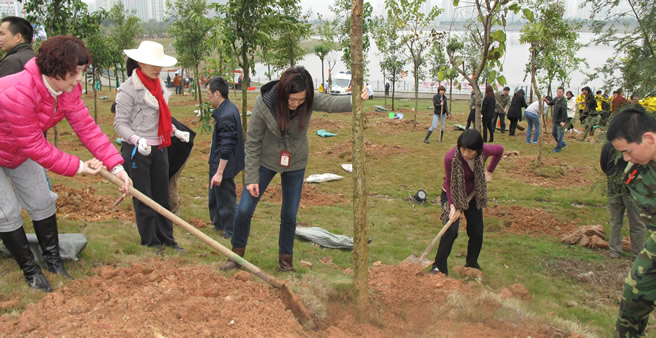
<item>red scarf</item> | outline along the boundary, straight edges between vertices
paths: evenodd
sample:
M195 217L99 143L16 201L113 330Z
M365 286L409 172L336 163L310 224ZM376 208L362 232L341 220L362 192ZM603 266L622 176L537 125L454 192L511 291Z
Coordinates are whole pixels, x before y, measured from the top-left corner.
M159 79L152 79L144 75L138 67L136 73L143 84L157 100L159 105L159 111L158 134L160 145L160 149L165 148L171 145L172 121L170 110L163 96L161 85Z

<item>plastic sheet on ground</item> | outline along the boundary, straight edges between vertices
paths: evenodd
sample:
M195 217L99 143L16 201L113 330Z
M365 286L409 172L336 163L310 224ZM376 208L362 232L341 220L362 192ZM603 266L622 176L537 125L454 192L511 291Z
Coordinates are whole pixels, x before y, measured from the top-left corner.
M352 172L353 168L352 169L352 164L341 164L341 168L346 171L350 173Z
M314 174L309 176L306 180L307 183L320 183L332 181L339 180L343 178L343 176L338 175L330 173L327 173L323 174Z
M319 135L321 137L326 137L337 136L337 134L329 132L324 129L320 129L316 131L317 135Z
M298 236L304 239L320 245L321 247L338 249L351 250L353 249L353 238L348 236L333 234L320 227L297 227L295 233Z
M71 234L59 234L60 255L63 260L70 260L75 261L79 260L79 255L87 245L87 239L85 235L81 233L75 233ZM35 257L38 262L43 262L42 254L36 235L28 232L27 237L30 248ZM8 257L12 257L4 245L0 243L0 253Z

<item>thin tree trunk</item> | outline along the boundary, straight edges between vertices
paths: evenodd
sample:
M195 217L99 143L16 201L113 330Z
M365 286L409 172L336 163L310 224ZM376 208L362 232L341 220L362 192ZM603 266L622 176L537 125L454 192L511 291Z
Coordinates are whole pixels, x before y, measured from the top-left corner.
M96 71L94 66L93 78L94 80L94 84L92 85L94 93L94 119L97 125L98 122L97 115L97 93L95 85Z
M242 90L242 126L244 138L244 141L246 141L247 127L248 127L247 118L247 86L249 74L248 46L246 45L241 47L242 69L243 72L242 75L243 78L241 92Z
M354 261L354 294L356 319L361 322L367 320L369 310L368 287L368 257L367 234L367 190L365 170L365 147L364 143L365 103L360 96L363 88L363 59L362 40L363 0L352 0L351 48L352 78L353 124L352 128L353 136L352 157L353 161L353 205L354 239L353 257Z
M386 73L387 72L383 71L383 80L384 98L384 105L386 108L387 104L387 98L386 81Z
M452 79L449 79L449 113L452 113L452 101L453 103L452 96Z
M536 72L536 65L535 61L536 57L534 49L532 47L531 56L531 77L532 89L535 93L537 97L538 103L538 115L539 113L538 119L540 122L543 118L543 110L544 108L542 102L541 103L542 98L537 86L537 81L535 76ZM536 166L540 166L541 162L543 139L544 133L541 133L538 139L538 151L536 159ZM540 132L539 128L536 128L536 132Z
M417 119L418 101L418 81L419 83L418 76L418 66L415 62L414 67L414 75L415 79L414 98L415 102L414 115L413 126L416 130L417 123Z
M202 112L202 98L201 91L200 82L198 74L199 74L198 64L196 64L195 67L195 74L196 90L198 97L199 104L199 108Z
M322 81L321 85L323 85L325 83L324 74L324 58L321 58L322 72ZM324 88L324 93L327 93L327 88Z
M394 79L392 82L392 112L395 108L394 104L395 102L395 85L396 81ZM393 73L393 78L395 78L396 74L396 72Z

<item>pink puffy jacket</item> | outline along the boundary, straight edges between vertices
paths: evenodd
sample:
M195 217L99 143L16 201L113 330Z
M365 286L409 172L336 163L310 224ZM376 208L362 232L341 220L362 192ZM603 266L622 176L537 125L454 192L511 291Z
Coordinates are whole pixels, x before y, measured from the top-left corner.
M15 168L29 158L55 173L68 176L75 175L79 167L79 158L59 150L44 137L43 132L52 127L65 117L84 145L93 155L104 163L110 170L123 162L121 155L94 121L81 99L81 85L77 86L72 92L60 94L56 102L46 87L34 58L25 64L25 71L0 78L0 167Z

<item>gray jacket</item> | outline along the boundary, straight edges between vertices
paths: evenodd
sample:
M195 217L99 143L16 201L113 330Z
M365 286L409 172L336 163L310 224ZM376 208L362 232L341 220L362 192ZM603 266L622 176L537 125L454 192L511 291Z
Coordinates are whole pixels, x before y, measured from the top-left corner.
M259 170L260 166L280 173L288 171L293 171L303 169L307 166L309 150L307 134L312 112L310 111L304 128L300 129L298 117L289 122L288 132L283 136L277 124L274 114L263 100L263 96L272 95L276 81L262 87L262 95L257 96L249 124L245 146L246 157L245 166L245 184L259 184ZM315 93L313 103L312 110L331 112L352 112L351 96L334 96L326 94ZM280 153L285 150L291 153L289 167L280 166Z
M23 43L17 45L10 50L7 54L0 62L0 78L12 74L17 73L24 70L24 65L31 59L36 56L32 48L30 43Z
M495 94L496 105L496 109L494 110L498 113L506 113L510 107L511 101L511 99L510 94L506 95L503 95L503 91L500 91Z
M130 77L120 86L116 98L116 111L114 123L114 128L123 141L128 141L133 134L150 140L158 140L159 106L157 99L149 92L135 73ZM167 103L172 93L167 90L164 82L160 78L160 82L162 89L164 98Z

